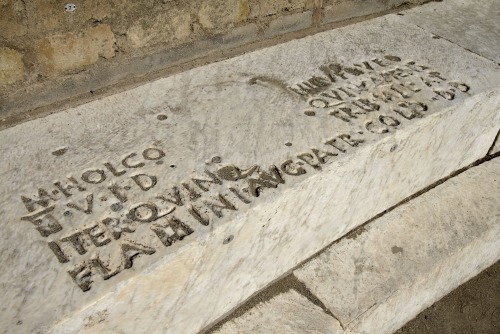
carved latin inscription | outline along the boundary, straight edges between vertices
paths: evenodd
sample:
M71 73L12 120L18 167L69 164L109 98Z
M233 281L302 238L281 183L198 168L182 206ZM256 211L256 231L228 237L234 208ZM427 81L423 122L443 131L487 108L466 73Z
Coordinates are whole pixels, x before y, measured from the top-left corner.
M333 134L306 151L297 152L293 158L278 160L272 166L223 164L220 156L212 158L214 166L169 187L160 186L161 176L148 174L147 167L153 164L166 169L176 167L163 164L166 154L161 148L154 146L131 152L56 181L51 186L37 189L30 193L19 197L27 212L20 220L32 225L70 277L82 291L88 291L100 280L106 280L132 267L134 262L161 251L158 247L169 249L195 235L197 231L238 210L242 209L258 200L268 191L277 189L292 178L320 171L323 166L343 155L352 153L371 139L393 132L403 123L424 117L435 100L452 100L459 94L467 93L470 88L467 84L450 80L426 66L391 55L348 65L333 63L323 65L309 78L288 86L289 90L303 99L303 113L311 117L327 117L331 123L347 124L351 130ZM144 201L138 202L131 200L131 190L144 194ZM65 223L69 216L81 223L71 226ZM102 203L107 203L107 212L95 212L97 206L102 211Z

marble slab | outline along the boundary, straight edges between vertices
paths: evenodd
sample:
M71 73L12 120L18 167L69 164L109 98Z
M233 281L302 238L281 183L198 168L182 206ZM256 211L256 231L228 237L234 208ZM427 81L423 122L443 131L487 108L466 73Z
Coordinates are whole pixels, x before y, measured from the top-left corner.
M270 333L283 334L301 334L305 333L312 334L322 334L326 333L335 334L339 334L344 333L337 320L294 290L289 291L278 295L267 302L260 303L244 314L224 324L215 334L253 333L258 334L266 334Z
M405 11L401 12L405 21L415 24L425 30L435 34L434 38L444 38L465 48L489 59L500 65L500 1L494 0L473 1L463 0L445 0L447 1L433 2Z
M425 309L460 285L500 259L500 157L472 168L388 213L367 226L360 235L344 239L331 247L294 273L341 323L348 333L392 333Z
M259 290L352 229L419 190L486 155L500 127L500 71L495 64L443 39L432 39L426 32L394 15L327 32L197 68L0 132L0 230L4 237L0 247L0 291L4 301L0 315L3 332L64 333L107 332L195 333L216 321Z

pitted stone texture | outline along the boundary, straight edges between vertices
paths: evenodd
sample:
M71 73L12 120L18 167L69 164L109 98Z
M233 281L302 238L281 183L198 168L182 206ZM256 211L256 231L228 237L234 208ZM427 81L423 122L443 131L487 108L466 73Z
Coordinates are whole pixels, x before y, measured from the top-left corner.
M185 42L191 33L191 27L193 15L188 12L183 12L176 9L160 13L153 17L143 17L134 22L126 31L127 43L123 47L128 48L129 46L134 49L155 45L167 42L177 44L180 42Z
M307 28L312 26L312 11L304 11L306 12L293 14L278 18L270 22L269 26L265 32L265 36L270 37L279 35Z
M22 55L15 50L7 48L0 47L0 87L8 85L20 80L24 79L24 65L22 59Z
M446 1L429 3L421 7L414 8L410 10L402 12L406 21L413 23L434 34L436 38L440 37L453 42L469 50L500 64L500 45L499 41L500 31L500 1L478 1L456 0L448 0Z
M241 316L226 323L218 330L213 334L224 334L245 333L266 334L270 333L281 334L322 334L327 333L331 334L344 333L337 320L327 314L320 308L312 303L294 290L290 290L275 297L254 307Z
M212 0L208 1L204 1L201 5L198 15L198 20L203 28L212 30L218 27L218 30L223 30L220 28L225 28L230 27L237 23L245 21L248 17L250 12L249 6L247 0L240 0L222 1L218 4Z
M290 12L299 11L303 9L307 6L308 2L307 0L282 0L270 1L252 0L248 0L249 6L251 11L250 14L251 17L262 17L274 15L284 12Z
M349 333L392 333L416 315L455 288L497 261L500 256L500 159L496 158L450 179L435 188L388 213L367 226L361 235L345 239L334 245L294 273L325 305L339 320Z
M26 19L26 10L23 1L0 0L0 11L1 15L0 24L0 38L9 39L14 39L17 37L25 35L27 32L27 27L28 23Z
M109 26L105 25L99 25L94 27L89 28L79 35L69 33L62 35L56 35L45 38L39 41L37 45L37 52L38 62L43 73L50 76L74 70L80 69L86 66L96 63L100 56L107 59L115 56L114 44L115 40L114 35Z
M201 67L0 132L0 210L2 235L0 267L12 269L0 271L0 293L7 302L0 316L5 331L69 333L92 331L184 333L197 333L255 293L352 229L432 183L485 156L499 129L500 78L497 66L444 40L436 40L420 29L393 15L302 39ZM52 228L47 237L47 224L55 222L42 214L42 222L28 221L41 210L51 210L62 229ZM27 198L37 198L39 187L48 191L40 195L55 198L36 204ZM106 218L121 219L118 233ZM337 110L335 92L342 98L344 111ZM292 169L282 168L287 158L293 161ZM77 244L77 233L81 233L82 245ZM238 189L239 197L228 188ZM321 104L320 97L330 102Z
M410 3L415 4L420 4L431 0L428 0L383 0L373 0L369 1L363 0L325 0L323 3L323 17L322 21L325 23L338 22L379 12L400 6L401 5Z
M119 15L120 12L123 15L129 16L129 12L137 10L137 7L142 7L152 0L146 0L132 3L127 1L119 0L110 1L88 0L80 2L76 1L71 1L63 2L56 0L40 0L36 1L25 1L27 23L30 33L30 37L40 38L44 38L48 36L67 33L78 34L83 30L86 30L97 22L101 22ZM65 4L73 2L76 6L75 11L71 12L65 11Z

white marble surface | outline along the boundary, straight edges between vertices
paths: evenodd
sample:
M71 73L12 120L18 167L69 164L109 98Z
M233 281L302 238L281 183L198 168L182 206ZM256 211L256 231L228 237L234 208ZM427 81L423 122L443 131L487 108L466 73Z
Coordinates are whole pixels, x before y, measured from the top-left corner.
M266 334L270 333L283 334L322 334L326 333L333 334L339 334L344 333L337 320L327 314L320 308L312 303L293 289L287 292L280 294L268 301L257 305L241 316L231 320L224 324L215 334L253 333L258 334Z
M392 15L298 40L192 70L0 132L0 230L4 236L0 249L0 288L4 301L0 315L3 332L110 332L194 333L215 321L263 287L350 230L413 193L486 155L499 129L500 72L496 65L447 41L432 39L425 31ZM306 99L286 88L309 79L321 86L327 80L319 67L335 63L348 66L322 94L334 88L356 113L364 99L391 92L394 103L379 103L380 110L349 116L335 108L314 108L309 105L322 106L320 100ZM228 187L236 188L242 194L250 178L259 178L258 171L234 183L226 172L222 184L194 183L190 178L203 175L205 168L214 173L224 166L246 168L256 164L267 171L270 164L279 165L288 158L296 162L288 172L308 171L300 176L283 175L285 184L262 180L278 188L266 188L258 198L246 193L243 201L232 194ZM143 210L154 205L167 217L150 222L151 212L138 211L136 221L117 240L103 223L108 218L126 219L126 213L141 203ZM44 205L24 205L20 196L33 197L40 187L53 193L55 181L70 184L67 177L74 177L85 190L72 188L65 197L60 191ZM49 206L63 229L44 237L28 219L30 207L36 212ZM91 281L79 280L81 290L67 272L98 260L110 269L122 271L105 281L93 266ZM161 228L174 216L184 222L184 231L193 233L167 247L150 227L172 235L173 230ZM421 118L407 120L393 111L418 102L428 105ZM326 157L317 170L306 163L300 167L298 156L311 157L315 148L339 155ZM238 210L223 210L221 219L209 210L206 201L214 203L221 192ZM376 78L358 97L347 98L346 88ZM161 198L171 197L173 185L180 187L184 205L175 205ZM81 231L84 244L80 255L66 238ZM202 226L187 210L193 204L211 223ZM343 133L365 141L354 148L339 138ZM131 257L130 247L140 248L142 253L131 262L123 260L123 253ZM203 196L190 201L182 182ZM58 260L47 244L53 241L62 248ZM323 143L332 138L342 145L343 152ZM406 70L393 72L380 83L380 74L399 67ZM359 64L365 75L356 76L353 64ZM108 188L114 185L121 187L114 197ZM118 176L113 176L106 163L112 163ZM407 65L411 60L430 69ZM374 58L382 59L386 67L375 64ZM316 116L306 116L305 111L315 111ZM159 157L158 148L166 155Z
M500 259L500 158L496 158L452 178L435 188L390 212L368 225L362 233L352 238L346 238L331 247L294 273L335 316L349 333L392 333L443 296Z
M416 24L423 29L443 38L453 42L471 51L500 64L500 1L494 0L468 1L470 0L447 0L439 2L433 2L402 12L405 21Z

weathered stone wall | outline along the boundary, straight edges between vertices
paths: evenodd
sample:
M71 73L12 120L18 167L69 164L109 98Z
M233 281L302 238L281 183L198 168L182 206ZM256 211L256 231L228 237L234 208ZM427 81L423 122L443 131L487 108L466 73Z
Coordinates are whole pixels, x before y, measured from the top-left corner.
M147 0L135 1L117 0L101 1L97 0L73 1L76 9L72 11L66 10L67 2L52 0L0 0L0 119L5 119L33 109L72 97L92 93L108 86L208 55L213 52L242 46L288 33L322 26L391 9L409 3L422 3L430 0L279 0L192 0L188 1L172 0Z

